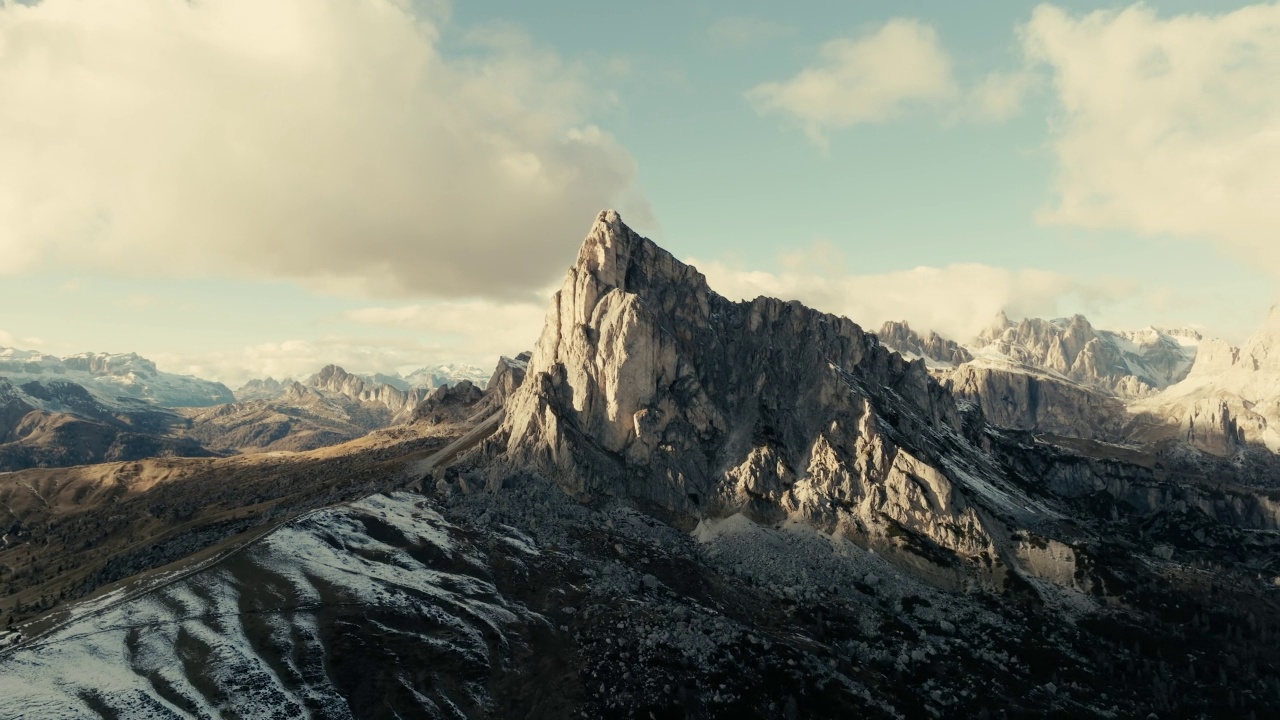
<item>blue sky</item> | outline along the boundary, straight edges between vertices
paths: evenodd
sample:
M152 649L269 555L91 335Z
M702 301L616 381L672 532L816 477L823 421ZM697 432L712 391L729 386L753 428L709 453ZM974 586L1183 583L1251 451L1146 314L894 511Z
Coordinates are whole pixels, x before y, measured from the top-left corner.
M1267 87L1280 69L1280 8L1239 3L849 3L608 3L575 1L398 4L389 0L217 0L195 9L175 0L48 0L0 7L0 137L0 289L0 343L54 352L141 351L167 368L238 381L255 374L301 374L332 360L356 370L386 370L453 361L485 362L533 343L545 301L598 208L617 205L630 223L701 268L726 295L790 295L871 326L899 316L963 339L1002 306L1015 315L1084 312L1105 328L1193 324L1238 342L1275 301L1280 222L1267 199L1280 196L1280 91Z

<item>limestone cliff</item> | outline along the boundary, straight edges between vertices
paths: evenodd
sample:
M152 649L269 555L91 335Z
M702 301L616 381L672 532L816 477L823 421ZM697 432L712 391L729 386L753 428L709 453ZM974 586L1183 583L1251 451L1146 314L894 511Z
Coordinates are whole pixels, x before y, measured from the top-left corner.
M1133 410L1151 420L1157 427L1148 433L1153 437L1165 435L1187 441L1199 449L1223 456L1247 447L1258 447L1280 452L1280 307L1273 307L1266 321L1241 347L1234 347L1221 340L1206 341L1186 378L1161 393L1134 405Z
M1095 439L1117 439L1127 420L1123 403L1119 400L1090 388L1028 368L1019 370L973 364L964 364L943 376L943 384L958 399L971 401L979 405L989 421L1002 427Z
M734 303L713 292L699 272L627 228L610 210L598 218L550 308L523 385L507 400L504 424L469 459L487 468L493 487L531 473L552 479L571 495L586 501L625 496L689 520L742 512L758 518L791 517L856 536L886 538L905 537L963 558L1000 562L1001 518L1035 514L959 434L959 415L951 395L930 377L922 361L908 362L851 321L774 298Z

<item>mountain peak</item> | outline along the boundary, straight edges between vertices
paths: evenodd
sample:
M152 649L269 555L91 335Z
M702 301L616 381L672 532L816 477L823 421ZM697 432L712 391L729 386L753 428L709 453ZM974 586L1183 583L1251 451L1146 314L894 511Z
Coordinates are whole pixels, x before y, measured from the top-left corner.
M884 431L905 442L959 426L955 403L929 377L924 362L906 362L850 320L773 298L734 303L712 291L701 273L627 227L614 212L599 215L553 300L525 380L506 403L503 424L475 453L491 460L490 479L500 485L507 478L534 472L553 480L573 496L629 495L687 518L759 505L767 512L820 512L819 493L784 501L794 473L809 467L811 457L837 455L836 464L855 463L856 450L846 443L848 428L863 428L879 442L890 442L874 428L885 422L896 429ZM756 482L747 480L756 464L773 468L774 475Z
M1264 370L1274 373L1280 373L1280 305L1273 305L1267 317L1258 329L1249 338L1241 349L1241 358L1247 358L1254 370Z
M688 268L650 240L639 235L624 223L620 215L615 210L604 210L598 215L580 249L575 269L579 273L588 274L607 287L630 291L631 285L644 286L657 276L670 275L673 270Z

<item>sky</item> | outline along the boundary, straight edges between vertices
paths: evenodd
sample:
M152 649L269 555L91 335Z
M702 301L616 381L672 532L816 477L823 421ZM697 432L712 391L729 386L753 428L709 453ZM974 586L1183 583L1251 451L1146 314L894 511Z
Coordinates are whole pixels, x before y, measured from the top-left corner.
M966 341L1003 309L1013 317L1085 314L1099 327L1191 326L1238 343L1265 317L1280 284L1280 5L1223 2L1051 3L654 2L373 0L0 0L0 345L52 352L139 352L165 369L239 384L251 376L303 376L332 361L354 371L398 371L451 362L489 363L533 345L548 301L598 210L614 206L628 223L705 272L714 289L737 300L763 294L798 299L872 327L895 318Z

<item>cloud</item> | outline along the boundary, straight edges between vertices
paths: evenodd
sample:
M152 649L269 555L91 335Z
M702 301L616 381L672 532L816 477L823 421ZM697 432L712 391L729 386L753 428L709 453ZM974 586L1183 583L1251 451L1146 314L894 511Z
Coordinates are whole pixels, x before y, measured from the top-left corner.
M758 85L746 95L760 113L779 113L798 123L815 142L823 143L826 131L887 120L899 114L912 104L931 103L950 99L957 94L949 56L939 43L936 30L918 20L898 18L890 20L875 30L857 37L832 39L821 47L819 61L785 82L772 82Z
M981 122L1002 122L1010 119L1021 112L1026 97L1040 86L1042 78L1030 68L1011 72L1002 71L992 72L966 91L966 98L960 114L970 120Z
M794 33L794 28L778 22L750 16L733 16L716 19L708 29L708 35L713 44L721 47L742 48L755 45L789 35Z
M907 320L915 327L932 329L963 342L975 337L1002 309L1014 317L1054 317L1078 311L1098 312L1136 294L1140 289L1132 282L1114 279L1085 282L1053 272L1033 269L1007 269L972 263L858 275L845 273L842 257L830 244L818 242L810 250L790 254L783 259L781 273L737 269L722 262L694 262L716 291L733 300L748 300L762 295L797 300L821 310L848 317L873 332L886 320Z
M164 370L219 380L234 388L255 377L303 378L332 362L352 372L407 372L426 366L466 362L484 367L495 364L500 355L512 356L532 347L541 329L547 306L545 302L503 302L487 300L470 300L356 309L345 313L343 319L362 327L354 332L246 346L196 354L165 352L145 353Z
M45 0L33 5L0 2L0 250L0 274L42 267L146 275L232 274L237 276L296 279L325 287L379 295L514 296L536 289L555 277L601 207L632 204L644 215L631 155L588 119L609 96L590 86L588 72L506 28L451 35L447 55L441 48L447 22L415 14L403 0Z
M23 337L19 338L4 330L0 330L0 347L17 347L23 349L42 346L46 343L41 337Z
M1075 15L1053 6L1040 6L1019 33L1029 61L1050 73L1058 112L1052 123L1052 151L1056 161L1055 197L1039 218L1047 223L1093 228L1122 228L1153 236L1168 236L1206 240L1280 274L1280 82L1280 4L1256 5L1221 14L1190 14L1162 17L1141 3L1122 10Z
M547 303L482 301L465 302L441 302L424 305L418 304L395 307L373 307L347 311L344 318L361 324L418 331L447 342L467 357L509 355L531 349L542 327L547 309Z

